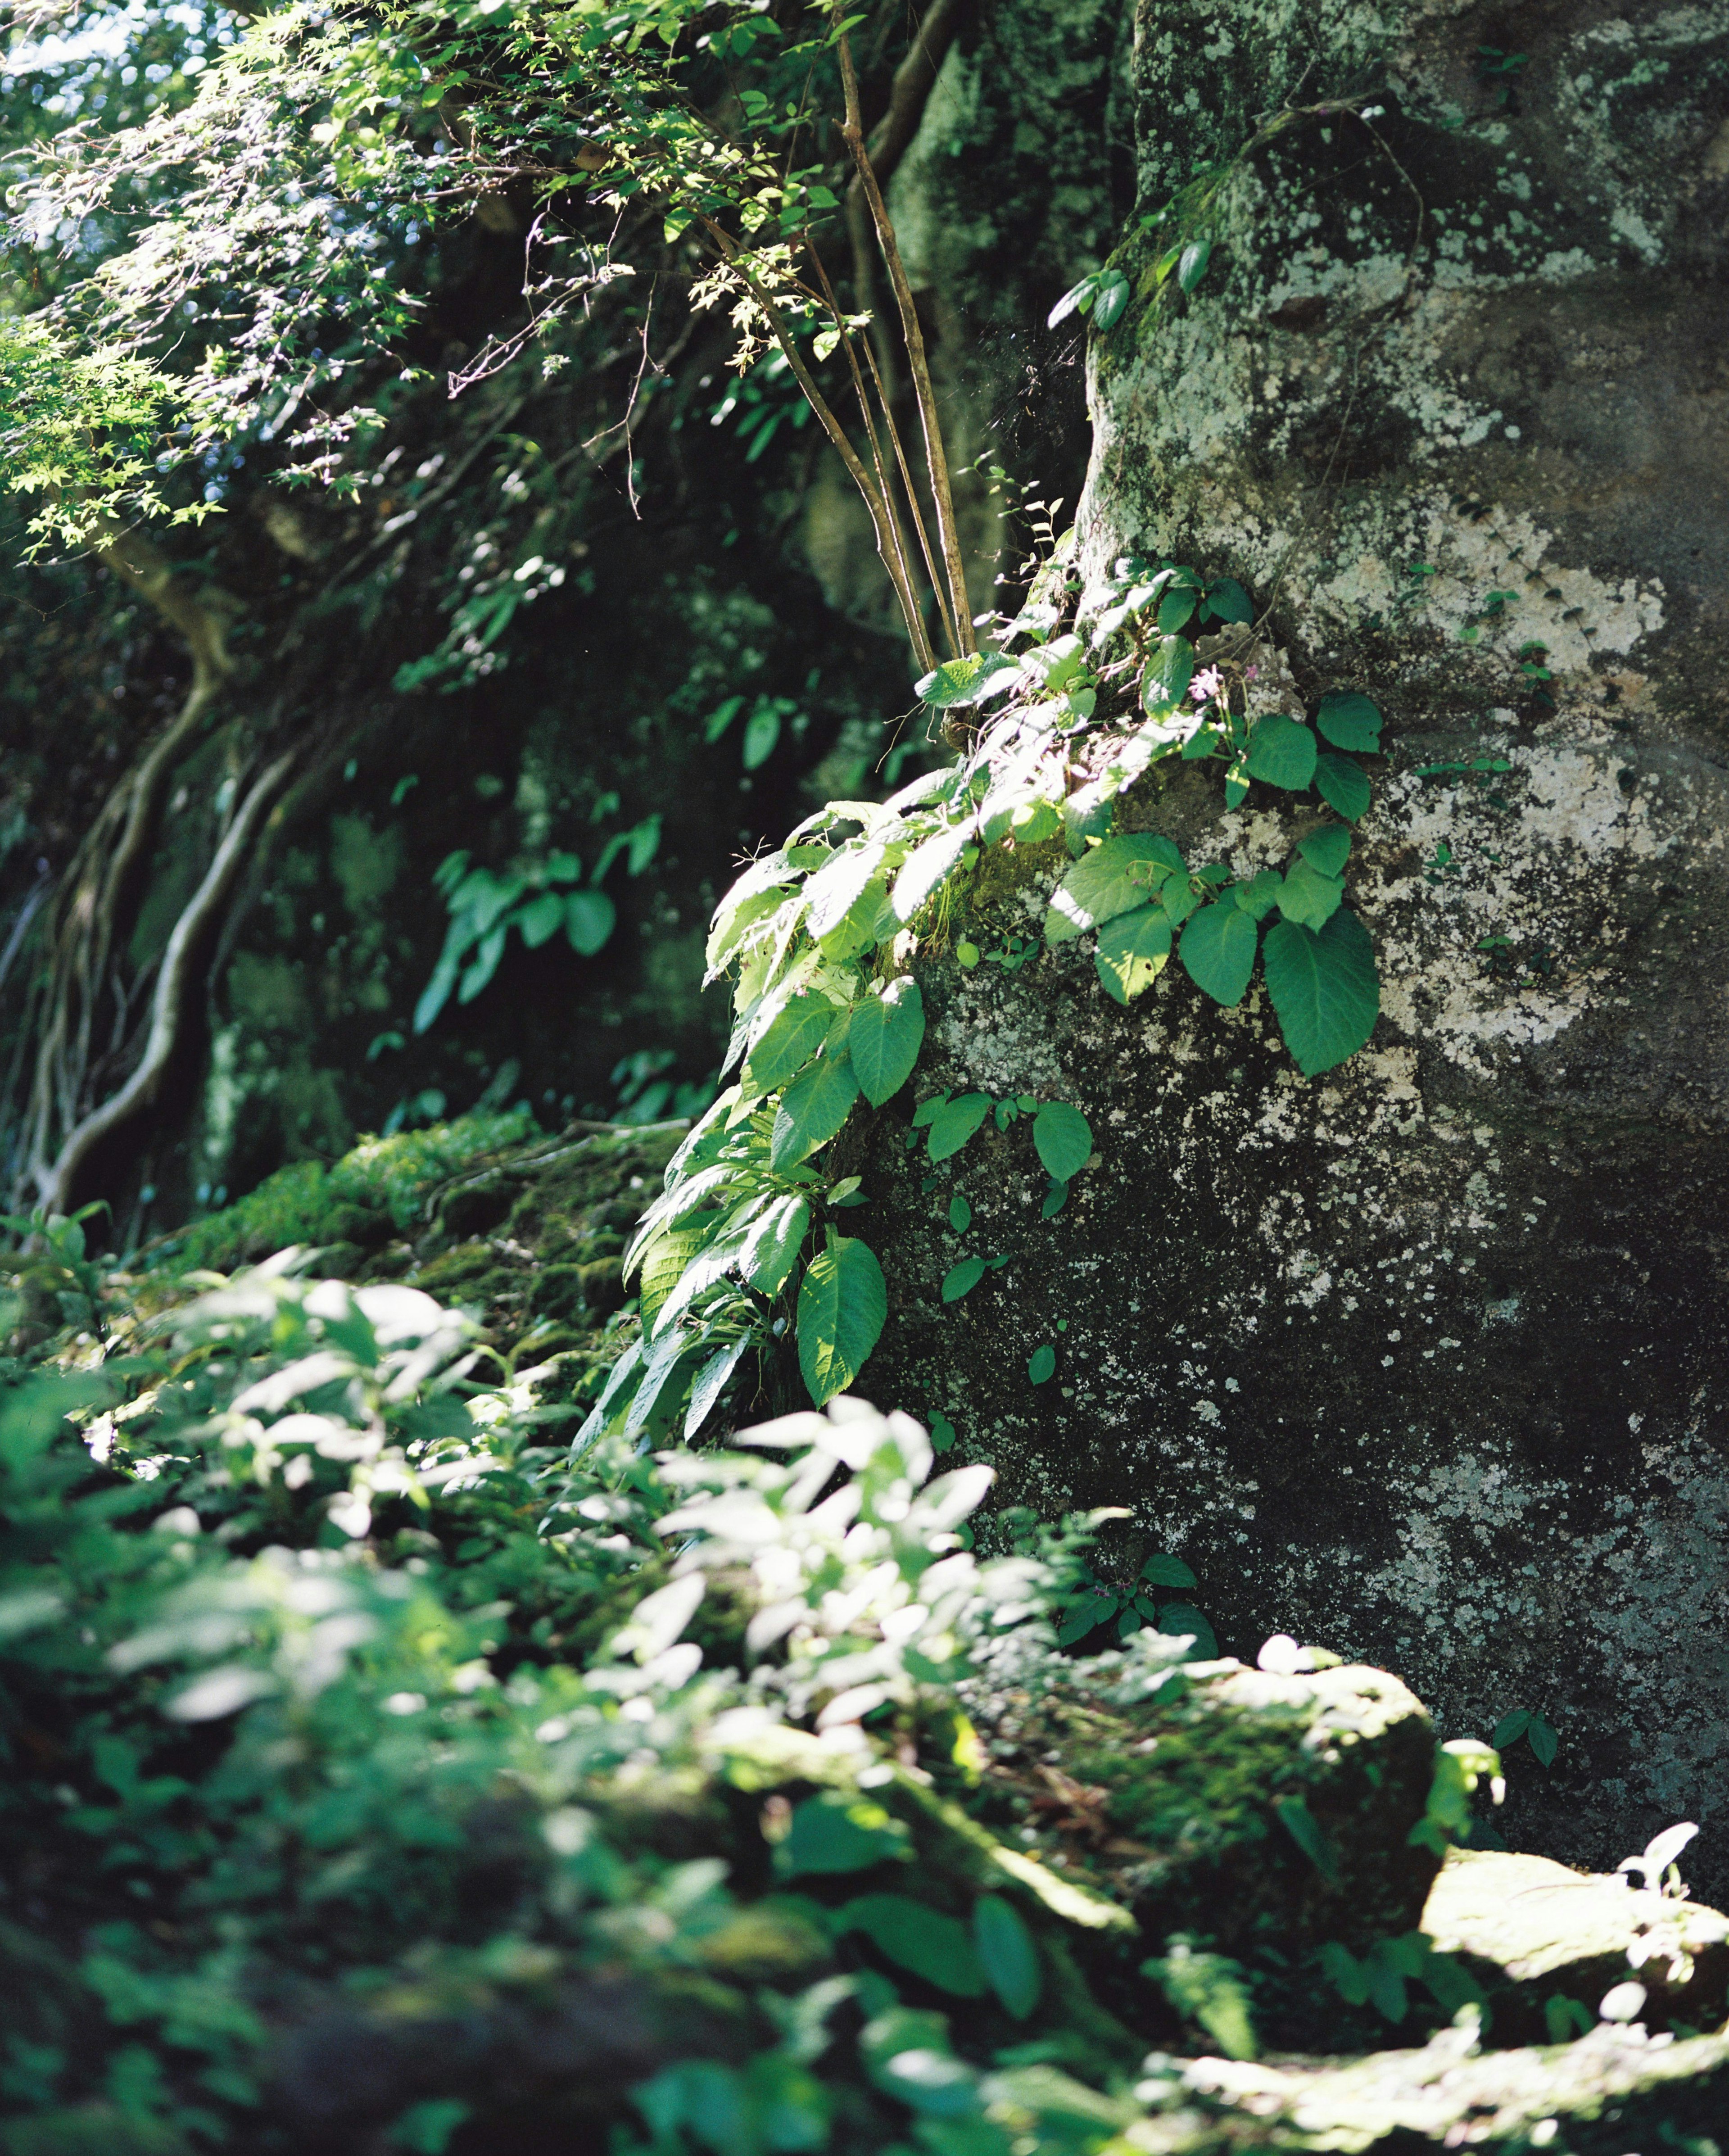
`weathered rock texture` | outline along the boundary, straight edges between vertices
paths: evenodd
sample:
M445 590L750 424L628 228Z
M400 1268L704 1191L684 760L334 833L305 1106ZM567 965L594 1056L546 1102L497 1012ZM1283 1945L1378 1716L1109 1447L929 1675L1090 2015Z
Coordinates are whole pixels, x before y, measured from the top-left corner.
M1080 534L1090 577L1131 548L1243 578L1305 698L1360 687L1388 714L1388 751L1348 880L1383 970L1383 1015L1368 1050L1316 1081L1296 1075L1260 994L1222 1014L1174 966L1128 1011L1106 1000L1082 945L1007 969L926 969L932 1023L920 1083L1073 1099L1093 1120L1098 1157L1052 1222L1025 1126L977 1138L953 1165L987 1249L1017 1260L952 1309L935 1292L957 1251L921 1160L879 1127L874 1241L899 1292L871 1389L953 1417L964 1449L998 1462L1008 1498L1134 1507L1122 1562L1149 1547L1181 1549L1228 1645L1281 1627L1400 1671L1435 1707L1444 1733L1482 1732L1510 1707L1542 1709L1562 1737L1553 1769L1512 1753L1509 1835L1603 1868L1681 1814L1706 1824L1691 1871L1707 1892L1726 1876L1720 1796L1729 1731L1726 1073L1726 388L1723 213L1729 202L1729 7L1158 1L1141 9L1133 63L1142 208L1156 210L1200 167L1234 159L1270 113L1337 99L1238 161L1204 226L1213 265L1193 296L1149 297L1158 238L1132 225L1119 254L1136 296L1092 357L1095 444ZM1184 787L1142 785L1133 819L1188 839L1205 826L1237 870L1283 861L1308 820L1260 790L1218 825ZM1048 876L998 906L994 923L1035 934ZM1034 1389L1026 1358L1044 1341L1060 1348L1057 1379Z

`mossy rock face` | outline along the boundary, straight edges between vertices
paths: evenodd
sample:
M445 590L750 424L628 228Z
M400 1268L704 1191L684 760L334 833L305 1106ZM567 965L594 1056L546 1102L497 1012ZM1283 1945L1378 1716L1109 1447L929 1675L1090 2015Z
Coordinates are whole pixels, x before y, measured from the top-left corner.
M1691 2031L1716 2027L1729 2006L1729 1917L1694 1902L1632 1887L1624 1876L1579 1874L1537 1856L1460 1850L1452 1853L1430 1892L1422 1923L1440 1950L1461 1955L1490 2000L1493 2037L1501 2042L1539 2041L1564 2033L1570 2020L1593 2022L1603 1999L1616 1987L1636 1981L1645 1994L1635 2017L1654 2033L1679 2025Z
M306 1162L281 1171L244 1199L148 1250L123 1286L136 1306L156 1311L182 1298L187 1271L236 1270L292 1244L316 1248L319 1273L340 1279L403 1281L479 1316L488 1342L509 1367L558 1360L577 1401L596 1390L628 1334L606 1334L605 1326L628 1301L620 1260L625 1240L688 1126L679 1122L642 1127L582 1123L552 1136L535 1132L521 1115L473 1118L385 1141L368 1140L331 1168ZM59 1336L98 1322L95 1308L63 1268L33 1265L18 1276L9 1305L13 1353L37 1353Z
M1338 1667L1311 1675L1277 1676L1228 1661L1178 1675L1142 1709L1114 1708L1076 1684L1041 1701L968 1701L990 1760L968 1809L1006 1845L1034 1849L1055 1874L1088 1884L1133 1914L1132 1946L1112 1934L1077 1951L1112 2011L1154 2036L1165 2002L1139 1968L1177 1942L1233 1958L1249 1971L1259 2012L1287 2043L1326 2046L1331 2030L1316 2015L1313 1984L1290 1984L1287 1974L1330 1940L1360 1953L1417 1928L1439 1859L1410 1837L1428 1806L1437 1750L1424 1706L1397 1678L1372 1668Z

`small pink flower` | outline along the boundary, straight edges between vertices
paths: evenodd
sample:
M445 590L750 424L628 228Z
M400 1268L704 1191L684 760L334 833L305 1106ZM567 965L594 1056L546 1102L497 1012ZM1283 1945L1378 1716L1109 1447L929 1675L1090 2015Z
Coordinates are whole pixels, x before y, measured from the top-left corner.
M1190 686L1190 696L1198 704L1204 704L1219 694L1223 686L1223 677L1217 667L1203 668L1193 676Z
M1244 676L1245 681L1252 681L1258 678L1260 669L1255 665L1250 665L1245 670Z

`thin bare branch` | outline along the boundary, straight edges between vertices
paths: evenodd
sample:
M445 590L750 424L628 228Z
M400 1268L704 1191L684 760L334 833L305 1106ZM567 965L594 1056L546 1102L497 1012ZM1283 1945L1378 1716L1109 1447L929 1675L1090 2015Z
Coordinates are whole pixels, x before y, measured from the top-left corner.
M895 234L867 149L861 121L857 79L848 38L843 31L837 38L845 103L845 119L842 131L862 183L899 311L910 367L923 424L929 477L953 618L957 656L969 654L975 649L947 459L921 329ZM838 3L833 12L837 25L843 19Z

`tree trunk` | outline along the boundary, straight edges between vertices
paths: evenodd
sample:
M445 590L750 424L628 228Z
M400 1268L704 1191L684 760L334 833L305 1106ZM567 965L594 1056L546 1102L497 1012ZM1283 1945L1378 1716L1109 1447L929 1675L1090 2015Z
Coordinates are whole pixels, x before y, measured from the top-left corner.
M879 1119L872 1240L902 1293L864 1389L954 1419L963 1451L996 1461L1008 1501L1134 1507L1117 1562L1180 1550L1226 1645L1248 1653L1280 1629L1400 1671L1454 1736L1540 1710L1562 1739L1552 1770L1511 1750L1509 1840L1605 1867L1679 1815L1706 1821L1695 1881L1729 1877L1709 1816L1729 1733L1729 1482L1726 1482L1726 884L1723 209L1729 185L1729 8L1283 5L1275 0L1143 0L1133 58L1142 212L1154 212L1204 167L1226 165L1209 213L1125 237L1131 306L1092 346L1093 450L1078 558L1095 582L1127 551L1239 578L1254 597L1267 670L1312 709L1326 690L1360 689L1387 713L1386 752L1348 877L1383 971L1382 1016L1367 1050L1318 1080L1297 1075L1257 986L1236 1013L1210 1004L1174 965L1128 1010L1107 1000L1080 944L1017 969L934 964L921 976L932 1020L919 1085L1074 1100L1092 1120L1097 1156L1052 1221L1025 1123L977 1137L954 1164L986 1246L1015 1260L952 1308L935 1291L957 1251L923 1163ZM1162 764L1125 799L1131 824L1213 842L1239 873L1285 860L1303 818L1250 801L1220 820L1217 782ZM1211 266L1190 295L1152 271L1172 239L1213 239ZM1035 936L1049 876L986 921ZM1027 1360L1045 1342L1059 1350L1054 1380L1029 1383Z

